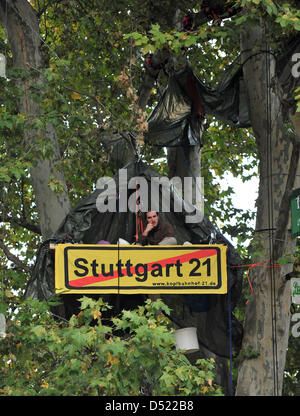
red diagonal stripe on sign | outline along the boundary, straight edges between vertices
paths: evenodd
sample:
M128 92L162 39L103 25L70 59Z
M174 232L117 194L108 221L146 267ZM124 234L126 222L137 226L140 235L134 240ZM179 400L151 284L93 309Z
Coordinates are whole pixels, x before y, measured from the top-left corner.
M198 258L198 259L206 257L210 257L216 255L217 253L216 249L207 249L205 250L199 250L194 252L181 255L147 263L140 263L143 264L147 264L147 271L149 271L153 264L159 264L163 267L173 262L175 263L179 258L182 264L188 261L193 258ZM113 271L113 276L105 276L101 274L97 276L88 276L76 279L69 281L69 285L76 287L82 287L88 285L106 281L118 278L119 274L117 269ZM127 268L121 269L121 273L124 277L127 276ZM131 274L135 274L135 265L129 269Z

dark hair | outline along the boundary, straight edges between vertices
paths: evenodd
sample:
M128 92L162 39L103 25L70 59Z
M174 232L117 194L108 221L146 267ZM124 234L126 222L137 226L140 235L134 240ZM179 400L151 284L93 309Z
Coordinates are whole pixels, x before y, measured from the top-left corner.
M157 216L159 216L159 212L155 211L154 211L148 210L150 211L146 211L145 216L147 219L147 214L150 212L156 212Z

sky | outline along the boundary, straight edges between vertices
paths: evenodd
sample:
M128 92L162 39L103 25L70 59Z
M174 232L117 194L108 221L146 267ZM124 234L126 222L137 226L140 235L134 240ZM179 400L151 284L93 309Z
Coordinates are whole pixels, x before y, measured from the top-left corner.
M233 177L230 173L225 173L224 179L220 181L221 187L225 187L232 186L235 192L232 198L233 203L236 208L247 210L249 209L254 210L255 208L255 203L257 196L258 187L259 181L257 177L255 177L248 181L244 182L241 179Z
M252 177L249 181L244 182L239 178L234 177L231 173L227 172L224 176L224 179L220 180L221 188L227 189L229 185L234 189L234 193L232 196L232 202L235 208L242 209L246 211L248 210L255 211L256 209L255 205L258 194L259 177ZM235 245L235 239L225 234L226 238L228 238ZM254 228L255 226L255 220L248 222ZM250 242L250 240L247 240L243 243L247 246Z

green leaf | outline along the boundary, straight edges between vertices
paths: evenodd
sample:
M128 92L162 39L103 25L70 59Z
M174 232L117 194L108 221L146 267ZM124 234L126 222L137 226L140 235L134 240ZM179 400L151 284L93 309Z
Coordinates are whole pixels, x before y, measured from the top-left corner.
M1 313L5 315L9 306L7 303L1 302L0 303L0 313Z
M184 45L185 47L189 47L196 44L198 42L198 38L195 36L187 36L189 37L185 40Z
M282 257L277 260L278 263L282 265L289 264L293 264L295 260L295 259L290 256L284 256L286 257Z
M148 44L142 48L142 51L143 55L147 55L149 53L154 53L155 51L155 47L153 46L154 45Z
M1 167L0 165L0 180L2 181L9 182L11 181L11 177L10 177L8 168L6 167Z
M46 330L44 326L42 325L38 325L36 326L32 328L31 327L31 332L32 332L38 337L39 337L45 334L46 332Z
M95 307L96 301L93 299L86 296L84 296L78 300L82 301L81 302L81 306L80 309L83 310L88 308L92 308L91 309Z

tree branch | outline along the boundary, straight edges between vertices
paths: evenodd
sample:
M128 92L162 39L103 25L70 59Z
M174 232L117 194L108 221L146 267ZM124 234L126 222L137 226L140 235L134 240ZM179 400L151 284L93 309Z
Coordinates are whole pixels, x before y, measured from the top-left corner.
M44 7L40 7L39 3L38 6L38 10L36 12L39 19L40 19L42 15L46 12L47 8L51 5L52 6L54 2L53 0L52 0L48 2L47 2L42 6ZM57 4L62 2L62 0L55 0L56 5Z
M41 235L41 231L40 227L36 224L28 222L26 219L18 220L13 218L9 216L4 213L2 213L1 216L1 220L4 222L8 222L8 223L20 226L28 230L37 234Z
M181 23L181 29L182 31L194 29L195 30L204 24L212 20L221 20L237 14L243 9L241 8L230 8L233 6L234 2L228 5L224 6L224 1L215 0L211 7L205 5L209 2L202 1L201 10L197 13L189 13L188 16L191 20L191 27L186 27ZM169 49L165 49L161 50L157 50L151 57L151 65L147 65L144 79L139 91L139 95L138 104L141 109L145 108L155 81L164 65L165 65L170 54ZM175 22L173 26L177 26ZM177 25L180 25L180 21Z
M3 240L0 239L0 248L1 248L8 259L9 260L13 262L16 266L16 267L20 268L29 273L31 273L32 269L28 265L24 264L21 260L12 253L11 252L5 245L3 241Z

